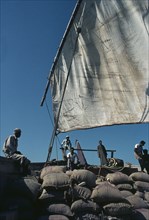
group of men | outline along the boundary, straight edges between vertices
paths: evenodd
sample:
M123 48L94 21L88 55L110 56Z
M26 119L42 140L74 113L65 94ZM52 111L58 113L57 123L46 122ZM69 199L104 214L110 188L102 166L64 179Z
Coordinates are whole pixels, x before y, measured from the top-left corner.
M144 144L145 146L145 141L141 140L143 141L140 141L139 143L135 145L134 149L134 153L135 157L138 161L142 172L144 172L145 169L149 175L149 156L148 151L147 149L143 149ZM100 159L101 163L101 167L102 165L109 166L109 163L107 157L107 152L105 146L103 145L101 139L99 142L98 148L97 146L98 155Z
M77 166L75 165L79 164L79 159L77 153L74 152L74 147L73 149L72 144L70 140L69 136L65 136L67 137L62 141L61 146L63 156L63 160L66 161L67 161L67 168L71 170L72 170Z
M15 129L14 130L13 135L10 135L5 141L3 147L3 151L6 157L14 160L17 161L20 166L21 171L23 175L30 175L31 173L30 164L30 160L29 160L19 151L18 150L18 138L20 138L21 134L21 129L17 128ZM66 162L67 160L67 165L68 169L73 170L79 162L79 160L78 156L74 151L74 147L73 149L72 145L68 135L67 137L66 135L66 139L63 140L61 149L62 149L63 154L63 158ZM69 151L68 153L66 152Z
M11 158L14 160L18 161L21 166L20 166L24 175L32 174L31 173L30 164L30 160L29 160L17 149L18 147L18 139L21 135L21 129L17 128L14 131L13 135L10 135L5 141L3 147L3 151L5 154L7 158ZM61 147L63 156L63 160L67 162L67 168L71 170L73 170L76 166L76 165L80 163L79 160L78 155L74 152L74 148L72 146L69 136L66 136L66 137L61 144ZM140 165L141 171L145 172L144 171L145 168L146 170L149 175L149 155L147 149L143 149L144 144L145 146L145 141L141 140L140 143L136 144L134 148L134 154ZM98 155L101 161L101 165L108 165L107 152L105 146L103 145L101 139L97 148L98 152Z

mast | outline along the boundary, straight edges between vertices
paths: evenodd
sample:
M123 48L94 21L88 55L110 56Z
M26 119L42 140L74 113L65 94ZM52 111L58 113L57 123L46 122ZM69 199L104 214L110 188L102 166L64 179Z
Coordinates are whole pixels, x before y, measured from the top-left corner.
M73 61L73 57L76 49L78 39L80 31L81 31L81 27L77 27L77 34L75 42L73 54L72 56L70 65L68 71L67 76L64 87L61 100L60 103L58 112L55 123L51 138L49 146L47 159L46 162L50 161L51 153L52 153L53 145L55 137L58 133L57 132L57 127L61 110L66 89L69 76L72 62ZM75 8L69 23L67 28L66 29L64 36L62 40L58 51L54 62L49 75L48 80L44 94L40 105L43 106L50 84L50 79L56 65L64 43L70 28L71 28L74 18L77 12L79 7L82 0L79 0Z

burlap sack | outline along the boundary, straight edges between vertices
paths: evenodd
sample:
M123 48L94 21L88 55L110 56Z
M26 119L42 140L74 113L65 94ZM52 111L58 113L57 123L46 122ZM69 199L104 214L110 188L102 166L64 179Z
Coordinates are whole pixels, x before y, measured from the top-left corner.
M133 195L126 198L126 200L128 200L132 206L136 209L145 208L149 208L149 206L146 201L145 201L141 198L135 195Z
M148 182L149 184L149 174L142 172L134 172L136 173L132 173L129 177L130 180L135 181L139 181Z
M124 216L131 215L133 211L133 207L130 204L126 203L122 202L124 203L111 203L104 206L103 207L104 213L107 215L116 217L114 216Z
M76 185L77 186L74 186L73 190L72 188L73 198L75 200L80 199L84 199L85 200L90 198L91 194L91 190L85 187L80 186Z
M78 200L72 203L71 208L72 212L76 214L77 212L77 214L80 213L100 213L102 209L101 208L98 204L89 200L85 201L81 199L79 200Z
M40 179L43 180L43 177L48 174L51 173L65 173L66 171L66 166L48 166L44 167L41 171L40 175Z
M139 181L135 181L134 186L133 184L134 188L135 189L139 191L144 192L146 191L149 192L149 183L147 182Z
M120 172L117 172L113 173L109 173L106 175L106 179L110 182L116 185L117 184L126 183L130 182L129 177L127 175Z
M79 170L74 170L71 176L71 180L72 179L76 180L77 183L85 182L87 187L90 188L92 188L96 186L96 175L92 172L88 170L81 169Z
M50 214L56 214L63 215L71 217L73 216L73 214L69 206L65 204L50 204L46 209L46 211Z
M47 190L54 189L67 189L69 187L69 183L70 183L68 175L67 175L64 173L50 173L46 175L43 178L42 188Z
M117 187L111 184L107 181L104 182L97 186L93 190L91 195L91 199L92 199L96 202L100 204L107 204L113 202L119 202L123 200L124 199L121 193L117 188Z

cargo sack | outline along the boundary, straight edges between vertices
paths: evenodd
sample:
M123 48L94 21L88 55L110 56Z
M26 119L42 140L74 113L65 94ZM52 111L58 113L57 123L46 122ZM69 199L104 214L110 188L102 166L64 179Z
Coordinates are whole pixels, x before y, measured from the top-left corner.
M107 181L106 181L104 182L103 182L94 188L91 195L91 199L96 202L100 204L107 204L113 202L119 202L123 200L124 199L121 193L117 188L117 187L111 184Z
M63 215L50 215L48 219L49 220L69 220L69 218Z
M73 216L73 214L69 206L65 204L50 204L46 209L46 210L50 215L53 214L57 214L66 216L71 217Z
M44 189L43 189L42 193L38 199L39 203L42 204L48 204L52 202L58 202L65 203L66 202L65 195L65 191L59 190L53 190L49 191L51 190L48 191Z
M135 195L131 196L130 196L125 199L129 201L127 202L131 202L130 203L134 208L135 209L145 208L149 208L149 206L146 201L145 201L141 198Z
M69 182L70 184L69 177L64 173L52 173L48 174L45 176L43 178L42 188L47 190L54 189L59 189L63 190L69 188Z
M117 188L121 191L122 190L127 190L132 191L133 190L133 186L131 184L127 183L122 183L117 185L116 184Z
M133 206L132 208L131 204L126 203L122 202L123 203L111 203L104 206L103 207L104 212L106 215L113 216L124 216L131 215L133 211Z
M11 195L18 196L22 196L29 199L34 200L36 200L39 195L41 191L40 192L41 188L41 184L40 184L35 180L32 178L24 177L26 178L20 178L15 180L11 182L11 185L10 183L8 188L7 186L7 192Z
M40 175L40 179L43 180L43 177L48 174L51 173L65 173L66 171L66 166L48 166L44 167L41 171Z
M149 183L147 182L139 181L135 181L134 186L133 184L134 188L135 189L142 192L146 191L149 192Z
M80 186L76 185L72 190L72 194L73 200L82 199L86 200L90 198L91 194L91 190L85 187Z
M67 216L59 215L49 215L51 216L48 215L46 216L41 216L36 219L37 220L69 220L69 218L65 217Z
M139 181L148 182L149 184L149 174L142 172L134 172L136 173L132 173L129 177L130 180L135 181Z
M149 204L149 192L145 192L144 194L144 198Z
M96 185L96 175L92 172L88 170L82 170L84 169L80 170L82 169L78 170L73 170L72 174L70 178L74 180L79 184L79 183L84 182L86 183L86 187L91 188L95 187Z
M97 203L90 201L91 200L84 201L81 199L79 200L78 200L72 203L71 208L72 212L76 214L81 213L100 213L102 210Z
M116 185L117 184L126 183L130 182L129 177L127 175L120 172L117 172L113 173L109 173L106 175L106 179L110 182Z
M136 191L134 195L135 195L143 199L144 199L144 192Z
M99 215L91 213L80 213L76 215L74 219L77 220L103 220L103 219L102 215L101 217L99 213ZM106 219L104 218L104 220L108 220Z
M132 216L132 220L148 220L149 218L149 209L145 209L141 208L143 209L136 209Z
M127 196L132 196L133 194L133 193L127 190L121 190L121 193L124 198L129 197Z

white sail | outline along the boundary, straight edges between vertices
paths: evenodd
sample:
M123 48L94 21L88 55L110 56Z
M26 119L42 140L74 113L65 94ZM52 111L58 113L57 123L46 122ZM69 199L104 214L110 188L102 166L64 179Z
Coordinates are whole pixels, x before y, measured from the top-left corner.
M148 0L81 0L73 16L67 29L59 51L52 69L49 80L53 99L53 108L55 119L57 122L57 130L64 132L77 129L82 129L109 125L135 123L149 122L149 107L148 103L149 95L149 63L149 23Z

